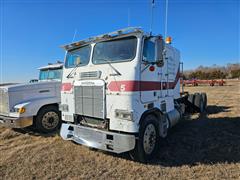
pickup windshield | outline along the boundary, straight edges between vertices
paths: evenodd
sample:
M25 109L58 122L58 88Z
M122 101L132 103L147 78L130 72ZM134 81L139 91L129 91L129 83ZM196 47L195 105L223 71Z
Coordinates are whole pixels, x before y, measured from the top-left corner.
M76 65L81 66L87 65L89 62L90 57L91 47L90 45L86 45L88 46L84 46L73 50L68 51L66 58L65 67L68 68L72 68L76 66Z
M62 69L47 69L43 70L40 70L39 80L60 80L62 76Z
M100 42L95 45L93 54L93 58L92 62L95 64L110 63L126 61L130 61L131 60L135 57L137 44L137 38L133 36L129 37L114 40L108 41Z

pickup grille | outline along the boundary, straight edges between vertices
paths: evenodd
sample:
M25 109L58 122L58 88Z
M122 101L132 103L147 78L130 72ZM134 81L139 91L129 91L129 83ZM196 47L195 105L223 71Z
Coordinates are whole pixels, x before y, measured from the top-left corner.
M74 88L75 108L75 113L79 115L87 116L92 117L104 119L105 99L105 95L104 90L105 90L104 86L75 86Z
M9 111L9 103L8 92L4 92L4 90L2 89L0 89L0 114L7 115L8 115Z

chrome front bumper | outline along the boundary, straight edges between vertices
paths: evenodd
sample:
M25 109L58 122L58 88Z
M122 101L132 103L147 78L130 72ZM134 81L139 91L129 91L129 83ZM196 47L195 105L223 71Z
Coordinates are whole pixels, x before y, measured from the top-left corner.
M18 118L14 117L4 116L0 115L0 124L2 124L4 126L12 128L22 128L27 127L33 124L33 117L24 117Z
M134 149L135 145L135 139L136 139L134 135L125 134L106 131L101 130L77 125L62 123L62 125L60 133L61 137L65 140L71 140L79 144L85 145L86 146L111 152L118 153L126 152L131 150Z

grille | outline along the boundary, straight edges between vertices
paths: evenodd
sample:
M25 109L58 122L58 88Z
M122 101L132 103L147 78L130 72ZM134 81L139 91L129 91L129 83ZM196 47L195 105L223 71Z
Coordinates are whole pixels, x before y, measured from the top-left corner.
M91 71L87 72L81 72L79 76L80 76L80 79L97 79L95 78L99 79L101 76L101 71Z
M99 118L104 119L105 99L104 86L76 86L74 87L75 109L75 113L81 115Z
M9 103L8 94L6 91L5 93L3 89L0 89L0 113L6 115L8 114L9 110Z

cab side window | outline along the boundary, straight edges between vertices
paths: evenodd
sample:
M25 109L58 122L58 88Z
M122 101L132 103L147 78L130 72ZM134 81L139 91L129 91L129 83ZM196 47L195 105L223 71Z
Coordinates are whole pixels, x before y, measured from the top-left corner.
M155 42L151 39L145 39L144 43L143 54L143 61L154 62L155 62Z

